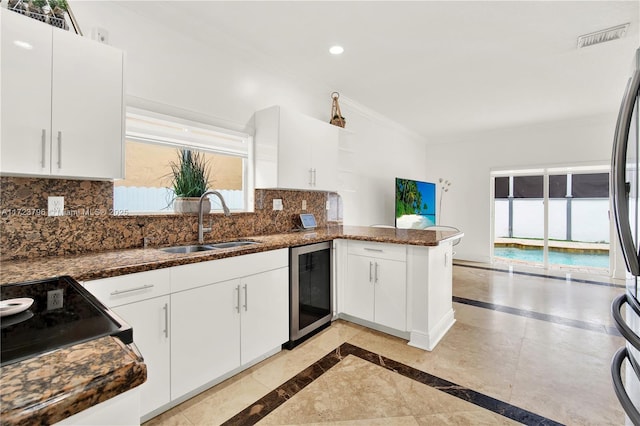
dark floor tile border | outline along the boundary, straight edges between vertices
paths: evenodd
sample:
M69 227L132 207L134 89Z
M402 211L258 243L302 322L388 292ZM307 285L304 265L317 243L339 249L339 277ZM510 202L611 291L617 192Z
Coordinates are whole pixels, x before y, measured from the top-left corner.
M593 323L546 314L512 307L498 304L453 296L453 302L507 313L511 314L558 324L606 334L616 336L622 336L615 327L601 324Z
M582 279L561 277L552 275L519 271L514 271L506 269L491 267L471 265L458 263L454 263L454 266L500 272L528 276L564 281L568 283L577 283L595 285L607 287L622 288L626 288L625 285Z
M503 416L526 425L562 425L560 423L462 386L369 351L348 343L344 343L321 359L225 422L223 426L254 425L342 360L348 355L352 355L418 382Z

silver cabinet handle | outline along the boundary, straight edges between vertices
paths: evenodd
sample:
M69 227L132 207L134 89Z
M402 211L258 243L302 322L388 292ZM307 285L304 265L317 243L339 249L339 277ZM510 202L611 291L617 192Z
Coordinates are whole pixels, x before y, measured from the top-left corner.
M246 284L243 286L244 290L244 298L245 302L243 306L246 312L248 309L248 295L247 284Z
M309 169L309 186L313 186L313 169Z
M46 129L42 129L41 144L41 160L42 168L45 168L45 164L46 158L45 160L46 152Z
M169 336L169 326L168 305L166 302L163 308L165 320L165 327L163 331L164 334L167 339Z
M112 296L131 292L136 291L142 290L154 287L154 285L153 284L149 284L147 285L143 285L143 286L130 289L122 290L116 290L110 293Z
M57 135L58 145L58 160L57 165L58 163L58 169L61 169L62 165L62 132L60 131L58 131L58 137Z
M236 299L237 304L236 304L235 308L238 313L240 312L240 285L238 285L235 290L237 291L237 301Z
M373 262L370 261L369 266L369 282L373 281L372 280L372 272Z
M379 265L376 261L375 264L375 283L378 283L379 277L378 278Z
M367 251L378 252L382 253L384 251L381 249L377 249L365 247L364 250Z
M312 170L313 174L313 186L316 186L317 182L317 171L314 167Z

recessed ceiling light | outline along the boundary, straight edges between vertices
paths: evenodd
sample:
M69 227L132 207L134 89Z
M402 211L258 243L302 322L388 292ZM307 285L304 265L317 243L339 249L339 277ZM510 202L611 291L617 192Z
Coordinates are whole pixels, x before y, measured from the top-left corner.
M336 45L334 46L332 46L329 50L330 53L334 55L339 55L343 53L344 52L344 48L342 46Z

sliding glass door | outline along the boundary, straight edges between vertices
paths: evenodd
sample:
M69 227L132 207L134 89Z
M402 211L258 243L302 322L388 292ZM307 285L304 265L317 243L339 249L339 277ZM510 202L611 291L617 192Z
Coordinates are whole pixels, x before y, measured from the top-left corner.
M525 172L519 175L517 171L493 172L494 204L493 227L494 232L493 261L557 268L580 269L591 272L607 272L609 268L609 241L610 237L608 172L553 168Z

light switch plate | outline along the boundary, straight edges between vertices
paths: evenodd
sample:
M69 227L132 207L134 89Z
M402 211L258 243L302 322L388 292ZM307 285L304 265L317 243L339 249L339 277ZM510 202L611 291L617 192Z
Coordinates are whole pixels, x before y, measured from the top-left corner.
M48 196L48 216L64 216L64 197L60 196Z
M301 207L301 208L303 211L307 209L307 202L306 200L302 200Z
M274 211L279 210L283 210L283 206L282 199L273 199L273 209Z

